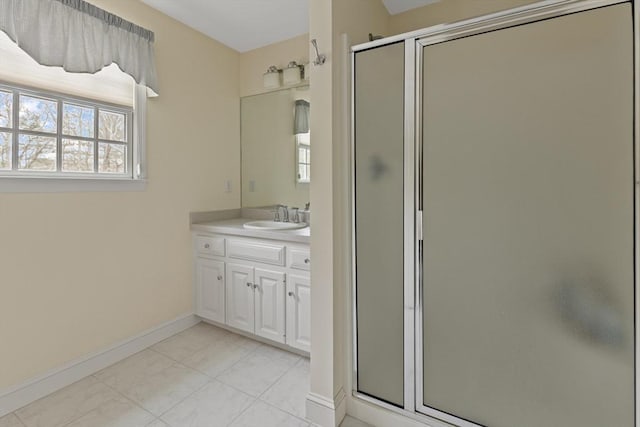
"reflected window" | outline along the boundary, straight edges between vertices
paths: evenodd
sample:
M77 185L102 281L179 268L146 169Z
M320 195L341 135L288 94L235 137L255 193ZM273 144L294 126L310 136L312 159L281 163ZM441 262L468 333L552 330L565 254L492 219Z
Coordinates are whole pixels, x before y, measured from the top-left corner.
M310 134L309 132L296 135L297 161L297 183L310 183L310 168L311 164L310 155Z

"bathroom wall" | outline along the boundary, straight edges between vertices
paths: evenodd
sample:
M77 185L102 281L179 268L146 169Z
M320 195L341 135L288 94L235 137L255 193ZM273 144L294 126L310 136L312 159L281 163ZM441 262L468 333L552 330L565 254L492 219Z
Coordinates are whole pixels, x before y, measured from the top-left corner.
M348 56L342 44L341 34L346 33L351 44L366 42L369 32L387 34L388 14L380 0L310 0L310 39L317 38L320 52L327 55L327 61L323 66L311 66L311 97L313 104L311 111L311 132L313 136L311 203L313 214L311 241L313 262L312 275L313 290L312 307L312 331L311 392L315 402L322 401L325 408L333 404L336 408L338 421L343 414L349 389L346 383L346 372L352 367L345 352L345 342L349 333L350 324L347 317L345 301L349 284L347 267L348 229L347 204L349 144L348 131L349 105L345 95L349 93L346 60ZM308 401L307 408L312 410L313 420L324 426L335 425L336 419L331 420L330 410L321 409L321 405Z
M309 59L309 36L307 34L259 48L240 54L240 96L244 96L253 95L270 91L271 90L263 88L263 74L269 66L274 65L280 68L286 67L290 61L295 61L300 64L308 63Z
M147 138L149 181L145 191L26 194L0 194L0 389L16 385L45 372L192 311L191 257L189 211L240 208L239 110L240 54L137 1L93 0L95 4L154 31L160 89L160 97L148 101ZM225 180L231 180L232 192L224 192Z
M393 35L421 29L430 26L438 24L453 22L525 5L530 3L534 3L537 0L483 0L479 1L459 0L442 0L442 1L394 15L390 16L389 21L389 32L385 35Z

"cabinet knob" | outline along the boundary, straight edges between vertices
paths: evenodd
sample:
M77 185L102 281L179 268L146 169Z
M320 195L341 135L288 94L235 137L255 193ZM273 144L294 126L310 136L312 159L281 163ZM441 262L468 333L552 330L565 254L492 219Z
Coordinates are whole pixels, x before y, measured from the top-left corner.
M254 289L258 289L259 287L259 285L258 284L254 284L253 287Z
M218 275L217 278L217 280L222 280L222 276L220 275Z
M305 264L310 264L310 262L311 262L309 258L306 258L304 261Z
M248 287L252 287L254 285L252 283L248 282L247 282L246 286Z
M288 292L288 296L293 297L295 296L294 292L290 291Z
M210 249L210 244L208 243L207 242L204 246L205 249Z

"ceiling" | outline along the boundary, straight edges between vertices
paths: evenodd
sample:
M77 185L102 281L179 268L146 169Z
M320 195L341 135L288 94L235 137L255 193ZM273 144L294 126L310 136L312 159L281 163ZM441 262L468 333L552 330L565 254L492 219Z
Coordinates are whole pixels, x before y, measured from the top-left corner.
M440 0L382 0L385 6L391 15L393 15L430 4L438 2Z
M308 0L179 0L141 0L146 4L228 46L240 52L244 52L308 33ZM432 3L439 0L382 0L391 15Z

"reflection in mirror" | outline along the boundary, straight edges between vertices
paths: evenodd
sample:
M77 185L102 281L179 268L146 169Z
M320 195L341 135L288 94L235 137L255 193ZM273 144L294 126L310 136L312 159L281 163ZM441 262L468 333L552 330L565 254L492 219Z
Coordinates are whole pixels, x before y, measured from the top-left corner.
M310 162L310 149L309 116L310 102L308 86L302 86L241 98L241 107L242 203L242 207L260 207L281 204L303 208L309 200Z

